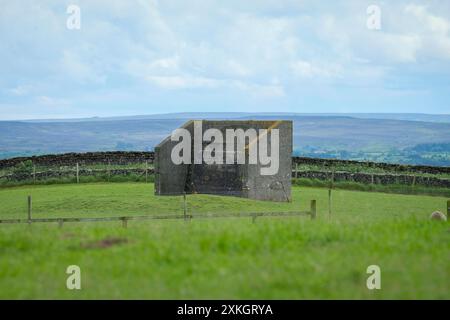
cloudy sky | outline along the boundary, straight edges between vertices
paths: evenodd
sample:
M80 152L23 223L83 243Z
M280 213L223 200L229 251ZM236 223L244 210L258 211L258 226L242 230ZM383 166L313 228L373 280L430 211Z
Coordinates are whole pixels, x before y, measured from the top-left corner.
M125 115L202 111L288 112L398 112L450 113L450 1L374 1L348 0L344 1L264 0L189 0L108 1L92 0L50 1L0 0L0 120ZM80 29L69 29L66 24L73 26L76 16L68 8L72 3L80 8ZM369 5L376 5L380 10L380 28L376 28L377 14Z

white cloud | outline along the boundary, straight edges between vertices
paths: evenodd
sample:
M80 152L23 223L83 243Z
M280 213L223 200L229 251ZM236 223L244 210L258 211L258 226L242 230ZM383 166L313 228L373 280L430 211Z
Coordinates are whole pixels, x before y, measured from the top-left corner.
M421 24L424 27L432 32L446 36L448 34L450 27L449 22L445 18L433 15L429 13L426 6L422 6L413 4L408 4L404 10L406 13L414 15Z
M180 71L179 65L180 63L180 58L177 54L176 56L158 58L153 60L147 61L143 59L138 59L134 58L130 60L125 62L122 67L125 72L133 76L138 78L145 79L152 76L160 76L162 75L167 76L171 75L173 76L177 75Z
M302 60L297 60L291 64L291 69L292 67L293 72L296 76L308 78L323 78L321 77L330 78L337 77L340 75L341 69L339 65L334 65L330 64L326 66L320 66L311 62L306 61Z
M414 63L425 62L430 59L450 59L450 41L449 32L450 26L448 18L431 13L428 7L423 5L410 4L406 4L393 11L389 11L388 7L384 8L386 23L386 30L381 32L372 32L370 37L369 48L376 54L382 54L377 58L382 58L393 63Z
M286 93L282 85L276 84L267 84L263 85L259 84L248 83L241 81L235 81L232 85L243 91L250 93L252 96L257 97L275 98L280 97L284 97Z
M411 4L406 6L404 10L406 14L408 14L416 19L417 26L421 27L421 31L419 36L422 42L421 52L428 57L433 57L443 59L450 59L450 36L449 32L450 28L450 23L448 19L437 15L431 14L426 6L415 5Z
M217 87L219 83L217 80L209 78L194 76L149 76L145 78L150 82L160 87L167 89L174 89L197 88L212 88Z
M55 98L47 96L37 96L35 100L37 104L47 107L66 107L70 105L70 103L67 99Z
M96 67L94 63L87 61L83 61L83 58L75 51L64 50L61 61L61 70L66 76L82 83L103 83L106 79L106 75L99 73L101 72L100 68Z
M374 53L392 63L411 63L416 62L417 56L423 45L421 37L413 34L381 34L383 35L376 36L372 38L372 42L370 48L375 50Z
M147 80L154 85L166 89L174 90L179 89L213 89L217 88L228 89L236 89L249 94L254 97L281 97L285 96L285 92L283 86L277 83L263 84L259 84L238 80L217 79L187 75L182 76L151 76L147 77Z
M243 77L248 76L252 73L251 72L247 67L240 63L232 59L231 59L226 62L226 66L232 75L238 76L239 77Z
M170 57L159 59L156 60L150 63L150 68L155 68L168 69L175 70L178 68L179 62L179 56L173 56L175 57Z
M23 96L29 94L33 87L30 85L19 85L9 90L10 93L16 96Z
M383 28L379 31L368 30L366 26L366 4L356 0L342 2L322 3L310 0L300 1L244 1L232 0L225 2L217 0L185 2L179 1L79 1L82 18L81 31L67 31L65 6L49 0L43 0L38 3L24 0L3 2L0 15L0 82L3 88L4 100L10 104L35 97L40 104L56 105L65 103L48 97L63 97L91 113L84 98L89 97L93 101L101 101L101 97L121 92L126 93L111 101L102 102L105 108L113 103L129 106L130 97L139 96L141 104L147 104L150 94L163 100L180 99L179 104L184 104L183 95L192 88L198 97L210 96L220 100L241 102L245 98L271 97L283 99L294 108L305 92L343 86L353 88L364 86L376 89L385 87L389 81L403 82L403 88L423 75L430 78L436 73L447 76L450 69L450 4L438 1L398 1L381 3ZM204 101L205 105L212 105L215 101ZM267 79L278 79L275 83Z

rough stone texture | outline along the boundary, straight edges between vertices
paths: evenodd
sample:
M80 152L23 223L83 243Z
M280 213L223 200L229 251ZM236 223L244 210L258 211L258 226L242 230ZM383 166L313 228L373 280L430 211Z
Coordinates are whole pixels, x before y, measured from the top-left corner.
M443 179L432 177L406 175L384 174L351 173L347 172L334 172L334 181L346 181L367 184L377 184L386 185L397 184L413 186L414 185L418 185L430 187L439 187L450 188L450 179ZM330 181L331 177L331 172L317 171L300 171L296 174L293 170L292 177L315 179L325 181Z
M303 164L310 165L317 165L321 166L325 168L330 167L337 165L357 164L361 164L368 167L375 168L383 169L387 171L402 172L427 173L434 174L441 174L450 173L450 167L427 166L421 165L410 165L396 164L377 162L366 162L350 160L330 159L311 158L301 157L293 157L293 163Z
M80 176L83 165L96 164L109 164L113 165L130 164L141 164L147 162L152 165L155 156L153 152L129 152L114 151L108 152L69 153L28 157L19 157L0 160L0 169L11 169L16 165L27 160L31 160L34 165L53 168L45 172L37 172L36 177L46 178L66 176L70 173L61 173L55 168L62 167L69 167L73 170L76 163L80 163ZM374 184L387 184L419 185L431 187L439 187L450 188L450 179L422 176L418 175L414 178L413 173L450 173L450 167L414 166L389 164L383 163L364 162L363 164L374 168L380 168L400 173L406 172L411 174L381 174L338 172L335 173L335 181L350 181L368 184L372 183L372 177ZM298 178L305 178L323 180L330 180L330 173L333 165L346 164L357 164L362 162L345 160L304 158L295 157L291 160L295 163L308 165L321 165L326 171L328 166L330 172L322 171L298 171ZM32 178L32 175L24 175L4 174L0 179L17 180L24 180ZM96 173L85 171L83 175L93 175ZM126 172L133 169L122 169ZM111 175L116 174L112 170ZM292 177L296 176L294 171ZM184 182L182 184L184 188Z
M31 160L35 165L50 166L66 166L75 165L77 162L81 164L87 164L108 163L115 164L142 163L146 161L152 164L154 157L154 152L135 151L131 152L125 151L110 151L108 152L67 153L61 154L56 154L26 157L18 157L6 159L0 159L0 169L8 168L27 160ZM450 167L441 167L431 166L391 164L387 163L367 162L348 160L311 158L299 157L293 157L293 163L309 165L320 165L325 169L334 165L357 164L363 164L369 167L384 169L388 171L401 172L441 174L450 173Z
M47 166L72 166L77 163L81 164L119 164L142 163L146 161L152 164L154 157L154 152L129 152L115 151L113 152L98 152L76 153L55 154L27 157L19 157L0 160L0 169L12 167L24 161L31 160L34 165Z
M171 160L171 154L172 148L178 143L171 141L170 137L166 137L160 144L155 147L154 165L155 175L155 194L166 195L173 195L182 194L185 189L188 167L185 165L175 165ZM191 131L191 125L188 123L181 127Z
M54 170L38 171L34 173L22 174L16 174L14 173L5 175L0 177L0 179L5 179L9 181L15 181L34 180L32 179L40 180L44 180L48 179L57 178L76 177L76 169L70 169L68 170ZM115 176L127 176L133 174L142 176L145 175L145 169L137 168L128 168L124 169L79 169L79 177L86 176L92 176L107 175L112 177ZM150 175L154 173L154 169L148 169L147 174Z
M227 129L241 129L246 130L252 128L257 130L274 128L279 129L280 146L279 151L279 169L277 174L264 176L260 174L261 164L248 164L248 154L246 154L246 164L218 164L208 165L204 163L200 164L186 164L174 165L171 160L171 149L179 142L172 142L169 137L162 141L155 149L155 195L171 195L187 193L198 193L228 195L243 197L261 200L282 201L290 201L291 197L292 140L292 121L202 121L202 133L211 128L220 130L225 141ZM181 127L189 131L194 139L194 121L190 121ZM192 159L194 156L194 144L193 139L191 144L192 152ZM269 129L268 149L270 151L270 131ZM209 142L202 144L202 151ZM246 145L252 143L247 140Z

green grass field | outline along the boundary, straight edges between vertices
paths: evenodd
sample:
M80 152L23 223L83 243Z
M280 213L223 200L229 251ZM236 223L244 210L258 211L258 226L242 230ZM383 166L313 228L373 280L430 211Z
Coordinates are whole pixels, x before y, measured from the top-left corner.
M258 218L255 224L248 218L195 220L131 221L125 230L119 222L69 223L60 228L55 224L0 225L0 298L53 299L107 298L182 299L321 299L351 298L388 299L395 298L450 299L450 230L448 222L432 222L427 218L434 209L445 212L447 199L442 197L403 195L337 190L333 191L333 213L328 217L327 189L293 187L293 203L272 203L229 197L198 195L188 196L189 213L211 212L276 211L308 210L310 199L317 199L318 219L312 220L307 217L275 218ZM26 218L27 206L26 195L33 195L33 217L95 217L170 213L179 214L183 213L181 197L154 197L152 184L136 183L93 183L5 188L0 190L0 218ZM382 290L368 290L366 286L366 268L373 263L381 267ZM66 267L74 264L81 267L82 289L73 291L66 288Z

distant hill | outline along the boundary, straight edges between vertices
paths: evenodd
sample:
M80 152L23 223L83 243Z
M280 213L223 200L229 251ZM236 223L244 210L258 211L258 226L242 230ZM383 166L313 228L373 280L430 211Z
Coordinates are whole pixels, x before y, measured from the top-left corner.
M172 131L190 119L285 119L294 121L294 149L296 155L330 158L383 161L417 164L450 165L450 152L446 152L450 137L450 121L437 121L449 116L417 115L390 115L394 117L403 117L417 120L382 119L383 113L374 119L361 115L357 117L352 114L336 115L310 115L268 113L256 114L234 113L180 113L176 114L126 117L78 119L43 121L0 121L0 157L70 152L133 150L149 151ZM423 118L434 118L435 121L416 121ZM426 144L434 144L428 148Z
M185 113L176 113L145 115L124 116L104 117L98 117L71 119L52 119L24 120L27 122L71 122L100 121L123 120L167 119L229 119L250 118L256 116L273 117L293 117L298 116L305 117L309 116L314 117L348 117L364 119L381 119L396 120L419 121L429 122L450 123L450 114L432 114L410 113L255 113L233 112L187 112Z

